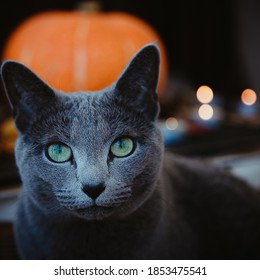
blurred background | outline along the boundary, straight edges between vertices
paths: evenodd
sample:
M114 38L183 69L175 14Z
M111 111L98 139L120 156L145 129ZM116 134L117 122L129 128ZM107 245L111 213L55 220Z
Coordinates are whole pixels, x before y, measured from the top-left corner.
M260 27L260 2L256 0L249 0L187 1L183 0L171 1L162 0L158 1L138 0L99 0L101 12L125 12L140 18L156 31L164 45L168 70L164 88L159 95L161 110L159 124L163 133L166 148L173 152L189 156L200 157L230 170L253 183L254 187L259 185L260 178L258 174L260 169ZM13 143L17 135L10 120L11 112L1 84L0 86L0 185L2 206L0 216L0 220L9 221L14 210L12 198L16 197L20 182L13 156ZM2 9L0 20L0 54L3 62L6 44L12 33L27 19L36 14L47 11L59 10L74 11L79 5L79 1L65 0L48 0L42 1L26 0L22 1L14 0L5 3Z

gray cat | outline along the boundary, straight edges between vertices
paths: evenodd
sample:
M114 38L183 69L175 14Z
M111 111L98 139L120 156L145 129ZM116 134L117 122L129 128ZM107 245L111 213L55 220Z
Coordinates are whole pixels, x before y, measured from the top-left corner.
M159 62L159 50L154 44L146 46L139 51L116 82L109 87L97 92L82 92L71 94L64 94L51 88L32 72L21 64L11 61L4 62L1 69L3 82L12 108L17 128L20 132L15 151L17 164L23 184L15 224L15 234L20 257L27 259L260 259L260 202L259 194L244 182L223 171L194 160L190 160L165 152L161 134L156 123L159 111L156 92Z

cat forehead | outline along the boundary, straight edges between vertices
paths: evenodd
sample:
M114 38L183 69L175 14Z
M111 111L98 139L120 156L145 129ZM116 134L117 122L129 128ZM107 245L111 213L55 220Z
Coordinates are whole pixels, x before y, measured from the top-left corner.
M85 134L91 135L96 133L109 134L117 132L118 133L127 133L127 130L131 129L137 131L143 130L147 125L143 124L144 120L137 112L126 107L124 103L121 102L119 98L113 96L114 92L86 92L71 94L66 94L58 92L56 102L49 104L37 113L37 117L33 122L30 130L36 131L37 133L50 135L68 135L68 137L72 135L77 138Z
M136 120L137 119L141 120L145 118L145 114L144 114L135 107L130 105L126 98L123 98L115 93L113 88L106 91L92 92L84 92L72 94L58 94L58 101L54 108L58 114L65 114L69 117L85 121L97 123L97 121L103 120L107 122L112 122L112 123L124 120L125 121L132 119Z
M89 114L93 114L93 112L97 112L102 110L99 107L105 102L109 102L109 98L105 98L105 94L104 93L92 92L94 93L86 92L82 92L80 93L74 93L70 94L58 93L58 102L54 105L58 106L57 110L66 112L71 111L71 113L80 116L80 115L84 115L85 116Z
M86 129L91 128L93 129L93 125L96 126L100 125L105 119L105 115L109 112L107 112L106 108L111 101L104 93L92 92L94 93L84 92L80 93L76 93L70 94L58 93L57 97L57 102L49 105L53 107L51 115L47 113L46 117L51 119L54 118L58 123L66 121L67 125L82 126Z

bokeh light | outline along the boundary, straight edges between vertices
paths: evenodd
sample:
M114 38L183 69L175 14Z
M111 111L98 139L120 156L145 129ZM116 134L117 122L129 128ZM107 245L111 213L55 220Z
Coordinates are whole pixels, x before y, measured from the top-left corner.
M165 122L165 127L166 125L167 129L172 130L176 130L178 126L178 121L177 119L173 117L168 117L170 118L167 118Z
M251 89L246 89L242 92L241 96L241 100L245 105L250 106L251 106L256 103L257 99L257 95L255 91Z
M204 104L200 106L198 112L200 118L204 120L209 120L213 117L214 113L214 111L211 105L207 104Z
M203 85L199 87L196 93L196 96L197 98L200 102L205 104L206 103L210 103L212 100L214 96L212 89L209 86Z

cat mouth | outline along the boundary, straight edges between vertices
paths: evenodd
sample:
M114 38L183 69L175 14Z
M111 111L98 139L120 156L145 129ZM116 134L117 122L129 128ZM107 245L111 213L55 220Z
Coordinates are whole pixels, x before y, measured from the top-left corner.
M114 212L114 208L112 207L108 207L93 205L93 206L82 208L76 210L77 214L89 220L101 219L111 215Z

